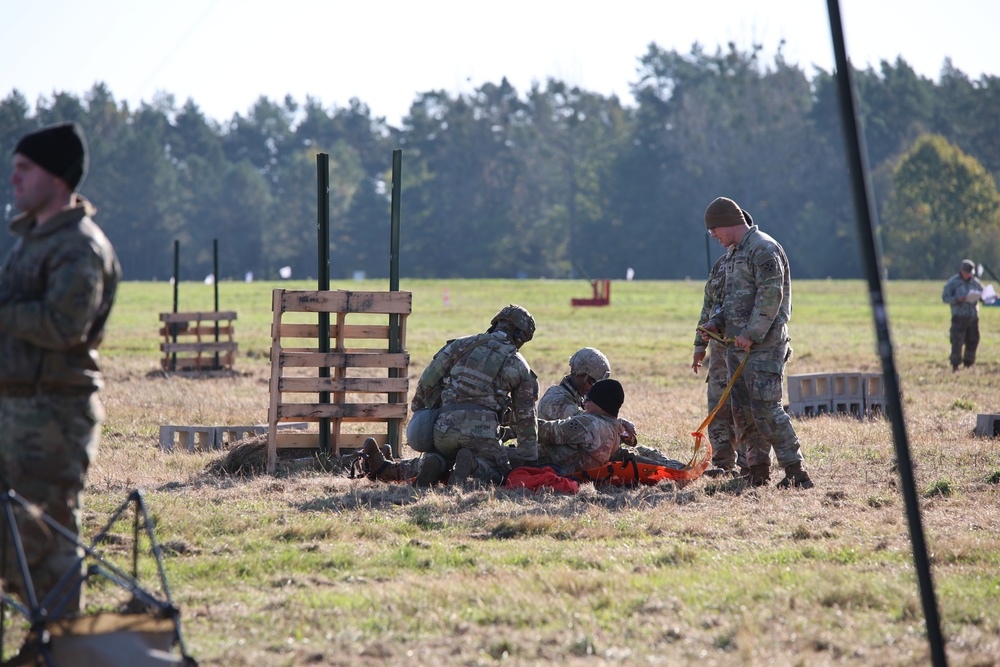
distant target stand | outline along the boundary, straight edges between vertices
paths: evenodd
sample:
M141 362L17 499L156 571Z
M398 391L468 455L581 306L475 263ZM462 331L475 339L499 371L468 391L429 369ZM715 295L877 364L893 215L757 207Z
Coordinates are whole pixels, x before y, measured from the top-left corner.
M571 298L571 306L575 307L586 306L606 306L610 305L610 295L611 279L592 279L584 272L577 267L580 272L590 284L592 288L592 298Z

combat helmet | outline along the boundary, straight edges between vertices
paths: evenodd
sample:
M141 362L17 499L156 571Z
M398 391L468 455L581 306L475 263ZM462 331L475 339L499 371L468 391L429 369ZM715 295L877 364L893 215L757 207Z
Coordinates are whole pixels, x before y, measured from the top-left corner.
M595 381L609 378L611 369L610 363L606 356L601 352L595 348L585 347L574 353L569 359L570 370L572 375L587 375Z
M493 318L488 332L492 332L497 329L499 324L503 322L508 323L513 340L518 347L531 340L535 331L535 320L526 309L516 304L510 304L499 311Z

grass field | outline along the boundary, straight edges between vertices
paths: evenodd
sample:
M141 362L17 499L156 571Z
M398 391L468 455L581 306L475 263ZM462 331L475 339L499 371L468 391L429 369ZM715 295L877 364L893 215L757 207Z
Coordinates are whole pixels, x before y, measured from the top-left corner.
M573 496L504 491L420 490L314 471L243 479L214 476L207 467L224 454L167 454L156 449L161 424L237 425L267 422L270 331L270 284L220 284L220 309L238 311L236 378L188 379L158 375L157 313L171 310L171 287L163 282L124 284L102 353L108 385L103 395L108 414L100 456L89 477L86 500L88 531L95 531L132 488L145 488L191 652L205 665L235 666L424 664L913 665L929 664L925 628L888 423L833 416L794 421L816 489L790 492L767 488L738 492L703 478L679 491L670 484L636 489L583 489ZM909 436L949 660L954 665L1000 665L1000 447L997 440L972 435L978 413L1000 413L1000 308L982 308L980 359L975 368L953 374L947 361L949 315L936 282L888 283L887 300ZM690 373L691 345L703 287L701 282L614 282L610 308L570 308L570 298L590 296L584 281L404 281L402 288L413 292L414 311L408 322L411 392L422 369L446 339L484 330L495 311L512 301L529 308L539 324L535 339L522 349L544 389L565 374L568 355L585 344L604 350L627 393L622 413L636 424L641 442L682 460L691 455L692 432L706 415L704 378ZM865 283L859 281L797 281L791 332L795 354L786 373L880 371ZM212 287L191 283L180 287L180 311L212 309ZM345 289L386 289L384 281L336 284Z

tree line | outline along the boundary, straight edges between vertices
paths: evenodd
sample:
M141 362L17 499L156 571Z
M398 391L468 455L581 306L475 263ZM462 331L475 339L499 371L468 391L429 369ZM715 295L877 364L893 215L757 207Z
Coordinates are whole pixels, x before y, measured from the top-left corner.
M166 92L132 110L100 82L80 97L64 91L31 104L16 89L0 102L0 143L8 153L22 134L52 122L74 120L84 125L91 147L91 170L80 191L98 206L97 219L117 248L128 280L168 279L171 275L174 239L181 245L181 279L199 279L212 271L212 240L218 239L220 277L242 279L247 272L273 280L286 265L296 277L316 276L317 153L330 155L331 278L342 279L362 270L370 277L388 276L392 150L402 148L400 269L402 276L426 278L547 277L623 278L630 267L638 279L702 278L722 248L708 244L701 217L707 204L719 194L733 198L786 247L796 278L862 277L834 73L817 68L809 73L778 54L766 61L759 48L674 51L651 44L638 61L633 105L551 79L519 92L504 79L463 95L437 90L418 93L398 128L375 116L361 100L325 109L317 99L275 101L262 96L248 111L221 122L206 117L193 99L180 104ZM853 72L880 221L881 239L890 278L945 278L964 256L995 265L1000 257L1000 78L984 75L975 81L945 61L938 81L921 77L902 58ZM0 162L6 216L13 216L9 159ZM0 248L5 253L13 241L4 235Z

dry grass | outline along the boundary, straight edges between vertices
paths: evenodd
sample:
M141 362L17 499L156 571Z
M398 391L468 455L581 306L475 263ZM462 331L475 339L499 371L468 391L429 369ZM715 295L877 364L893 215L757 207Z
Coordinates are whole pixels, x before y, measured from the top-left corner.
M235 377L200 380L158 376L156 354L121 353L113 336L105 353L107 422L99 459L88 478L87 526L94 529L134 486L146 489L160 539L169 545L167 565L190 647L203 665L568 664L920 665L929 663L921 607L888 424L828 416L794 422L817 489L787 493L770 488L738 492L724 482L701 479L679 491L671 485L637 489L596 489L588 485L574 496L508 491L421 490L360 480L307 466L272 477L252 473L261 443L220 453L167 454L156 449L159 424L241 425L266 422L268 366L264 358L239 358ZM980 365L954 376L946 364L946 307L930 318L920 305L938 298L940 285L903 284L894 290L898 364L906 397L904 406L921 504L950 662L959 665L996 665L1000 649L1000 498L998 440L971 436L977 412L1000 412L1000 354L991 334L998 313L985 312ZM579 285L518 283L451 286L450 312L434 302L442 288L432 282L414 289L418 311L410 319L412 382L443 338L479 330L497 301L526 303L540 321L539 335L524 351L544 386L559 379L570 351L588 343L607 352L628 393L624 414L636 423L643 442L682 460L690 455L691 433L705 415L704 386L688 370L690 330L700 302L699 284L617 285L614 307L573 311L564 305ZM788 373L877 370L866 310L857 315L857 284L796 284L795 359ZM824 311L830 291L846 310ZM258 341L266 316L245 335Z

